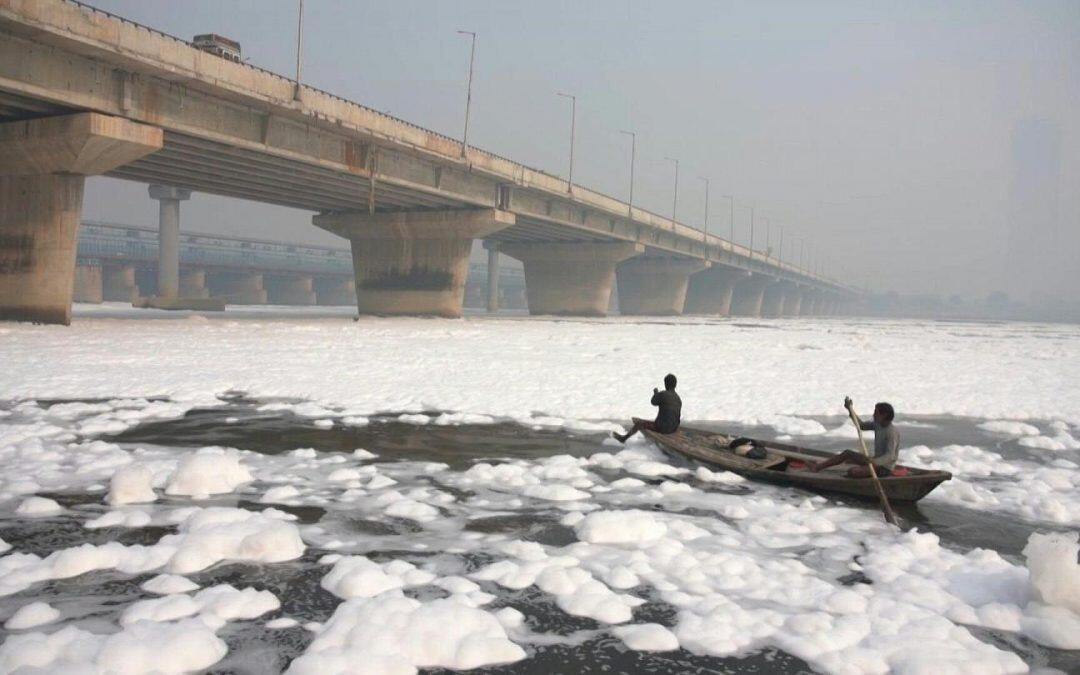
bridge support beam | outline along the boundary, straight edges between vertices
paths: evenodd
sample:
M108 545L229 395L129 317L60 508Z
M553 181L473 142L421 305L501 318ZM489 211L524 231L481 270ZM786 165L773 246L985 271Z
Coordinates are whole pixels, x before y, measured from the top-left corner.
M787 291L787 284L777 281L775 281L765 287L761 304L760 317L777 318L782 316Z
M135 277L135 268L130 265L104 265L102 269L103 291L103 300L133 303L137 301L140 294Z
M500 257L499 246L497 242L484 243L488 253L487 278L487 311L490 313L496 313L499 309L499 287Z
M804 292L801 288L794 284L790 284L785 287L784 297L782 309L782 315L786 317L799 317L801 313L801 307L803 300Z
M77 229L80 222L85 175L100 174L160 149L162 145L161 129L95 113L81 113L0 124L0 319L65 324L70 323L74 283Z
M761 317L764 295L767 287L776 283L775 277L754 273L748 278L738 283L735 288L732 302L731 313L738 316Z
M206 284L206 271L202 269L192 268L180 270L179 281L179 295L184 298L205 299L209 298L210 294Z
M267 304L267 292L264 287L262 273L222 272L212 273L209 282L212 297L221 299L228 304L237 304L250 305Z
M534 315L606 316L616 275L616 264L643 253L644 245L627 242L598 243L594 242L576 242L572 243L504 243L500 249L510 256L521 261L524 266L528 311Z
M354 305L356 301L355 282L354 278L334 277L315 277L314 284L317 305L334 306Z
M496 209L470 209L466 210L322 214L313 217L314 224L351 240L359 313L379 315L430 315L456 318L461 316L468 265L473 239L485 237L516 223L514 214Z
M316 304L317 297L312 277L307 275L275 275L265 277L266 290L270 304L307 306Z
M709 264L701 260L662 257L638 256L620 263L616 269L616 275L620 314L662 316L681 315L684 309L689 281L692 274L705 269Z
M736 285L750 277L750 272L743 270L722 266L714 263L712 267L690 276L684 312L690 314L725 316L730 315L733 296Z
M76 264L74 276L73 301L78 302L98 304L103 303L103 284L102 267L99 261L93 261Z
M157 280L157 298L171 300L178 297L180 288L179 247L180 202L190 199L191 191L164 185L149 185L149 196L159 202L159 240Z

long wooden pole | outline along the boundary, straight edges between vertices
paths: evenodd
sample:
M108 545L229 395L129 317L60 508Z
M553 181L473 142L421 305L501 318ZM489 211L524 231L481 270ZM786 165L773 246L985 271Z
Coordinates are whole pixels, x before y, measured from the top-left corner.
M882 506L883 513L886 521L891 524L899 527L899 522L895 513L892 509L876 471L872 458L868 450L863 437L860 418L854 410L854 405L848 408L849 415L856 428L859 442L862 451L868 461L868 467Z

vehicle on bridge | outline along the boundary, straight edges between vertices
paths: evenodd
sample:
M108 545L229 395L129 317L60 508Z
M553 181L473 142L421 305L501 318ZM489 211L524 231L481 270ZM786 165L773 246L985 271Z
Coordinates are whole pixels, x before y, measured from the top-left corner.
M229 38L211 33L209 34L202 34L194 36L192 44L195 48L235 62L242 62L241 49L241 44Z

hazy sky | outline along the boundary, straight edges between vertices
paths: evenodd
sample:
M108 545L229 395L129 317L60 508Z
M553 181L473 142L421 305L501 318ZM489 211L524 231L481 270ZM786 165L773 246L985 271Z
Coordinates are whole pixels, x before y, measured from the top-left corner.
M454 137L461 137L469 43L456 29L479 32L470 139L475 145L553 173L566 175L570 111L559 90L579 96L575 181L624 199L628 190L629 142L618 130L631 128L639 134L635 202L666 216L672 208L673 167L664 157L680 158L679 220L700 225L704 203L702 175L711 178L710 229L725 236L729 229L727 193L736 197L736 241L747 242L749 204L757 209L756 241L761 242L769 219L775 249L779 225L785 228L785 259L798 248L792 237L805 237L829 263L826 272L884 291L983 294L993 290L1071 292L1080 287L1080 2L716 2L510 2L305 0L304 79L307 83ZM213 31L238 39L251 62L287 75L294 71L296 0L93 0L92 4L181 37ZM336 239L311 227L309 213L198 194L183 207L183 228L326 242ZM1056 207L1052 209L1017 208L1013 129L1031 119L1058 133ZM142 185L96 177L88 183L85 217L154 225L157 211ZM1014 226L1037 232L1055 228L1060 235L1045 258L1018 260L1009 252ZM1012 224L1025 211L1031 219Z

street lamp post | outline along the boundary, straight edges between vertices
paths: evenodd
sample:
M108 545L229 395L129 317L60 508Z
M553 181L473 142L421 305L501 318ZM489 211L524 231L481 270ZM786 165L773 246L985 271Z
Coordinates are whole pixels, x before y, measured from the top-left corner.
M303 0L299 0L298 14L297 35L296 66L296 71L294 97L295 101L300 99L301 77L302 51L302 33L303 11Z
M753 259L753 252L754 230L754 207L750 206L750 231L749 250L749 254L750 259Z
M476 33L472 31L457 30L457 34L467 35L471 37L471 41L469 71L467 85L467 93L465 115L463 137L461 152L462 158L466 157L468 142L468 134L471 103L471 93L473 77L475 55Z
M572 192L573 180L574 152L575 137L576 117L576 96L560 92L556 92L558 96L571 99L572 108L570 146L569 165L568 192Z
M709 202L709 179L706 177L698 177L705 183L704 206L703 229L703 243L705 250L705 256L708 260L708 224Z
M783 265L783 241L784 229L782 225L779 226L780 235L779 240L779 244L778 259L781 265Z
M679 159L667 157L666 159L673 162L675 170L674 175L673 210L671 220L672 220L673 230L676 219L677 207L678 184L679 164Z
M730 243L732 247L734 251L735 237L735 232L734 211L735 201L733 196L729 195L725 195L723 198L729 200L730 204L729 220L730 234Z
M765 257L767 261L771 256L771 223L769 218L763 216L763 221L765 221L766 227L766 242Z
M636 133L631 131L621 131L620 133L630 136L631 140L630 182L629 183L628 213L628 217L633 220L632 211L634 184L634 176L636 145Z

